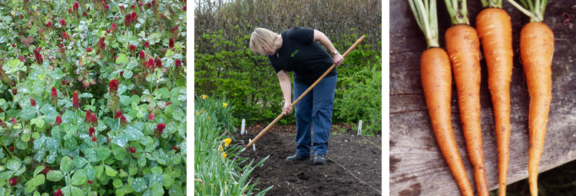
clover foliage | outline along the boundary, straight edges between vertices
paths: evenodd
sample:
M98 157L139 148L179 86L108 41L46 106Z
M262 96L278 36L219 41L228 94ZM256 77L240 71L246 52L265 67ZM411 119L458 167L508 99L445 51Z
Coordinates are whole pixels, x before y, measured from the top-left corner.
M185 49L186 31L186 3L181 1L127 0L72 0L44 1L38 0L0 1L0 195L162 195L184 195L186 190L186 86Z

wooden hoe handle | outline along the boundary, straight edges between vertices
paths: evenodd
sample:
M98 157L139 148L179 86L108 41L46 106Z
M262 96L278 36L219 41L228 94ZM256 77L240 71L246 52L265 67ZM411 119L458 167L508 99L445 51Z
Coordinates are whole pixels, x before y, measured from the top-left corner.
M321 77L317 79L317 81L312 84L303 94L290 105L290 107L294 107L299 101L321 81L329 72L335 68L336 64L333 64ZM274 125L284 116L284 115L283 111L279 116L255 137L244 149L245 150L249 148L251 146L258 140ZM365 36L363 36L357 40L344 54L343 57L345 57L356 47L365 39Z

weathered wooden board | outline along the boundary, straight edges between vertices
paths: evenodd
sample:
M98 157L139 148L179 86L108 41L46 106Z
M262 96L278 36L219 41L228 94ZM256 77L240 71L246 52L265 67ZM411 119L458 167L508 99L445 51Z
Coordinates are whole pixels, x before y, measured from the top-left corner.
M418 27L409 7L407 0L393 0L390 4L390 137L390 195L459 195L459 190L439 149L432 130L421 85L419 63L421 54L426 48L426 43L423 35ZM576 2L572 0L551 0L546 10L545 21L555 33L555 50L552 69L553 75L553 96L544 150L539 169L542 172L576 159L576 64L573 60L576 56L576 21L572 21L567 27L563 25L563 13L567 13L576 19L576 9L571 8ZM515 58L511 88L511 139L508 184L527 178L528 148L528 115L529 99L522 66L519 60L519 36L522 26L530 20L504 0L504 9L509 12L513 25L513 31ZM481 107L484 154L488 181L491 189L497 189L497 153L493 121L492 105L487 84L486 63L482 60ZM463 137L456 96L455 86L453 86L452 125L470 182L474 183L472 170ZM444 34L450 25L445 5L442 0L438 0L439 25L441 47L445 47ZM475 26L475 18L481 10L480 0L468 0L471 24Z

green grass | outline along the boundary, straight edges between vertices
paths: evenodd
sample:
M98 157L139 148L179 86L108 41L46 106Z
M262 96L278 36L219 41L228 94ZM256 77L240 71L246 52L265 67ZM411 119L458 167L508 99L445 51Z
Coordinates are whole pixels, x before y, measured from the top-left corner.
M262 191L254 188L258 180L253 181L249 176L254 169L262 164L268 157L255 164L252 159L249 164L243 164L248 158L238 158L237 156L242 150L241 146L233 144L226 146L224 140L231 137L231 132L235 132L234 123L234 119L232 116L232 106L228 105L229 101L225 98L221 99L210 97L198 96L195 101L195 109L194 113L195 117L195 179L194 183L195 189L195 195L263 195L273 187L270 187ZM246 165L242 167L239 165Z

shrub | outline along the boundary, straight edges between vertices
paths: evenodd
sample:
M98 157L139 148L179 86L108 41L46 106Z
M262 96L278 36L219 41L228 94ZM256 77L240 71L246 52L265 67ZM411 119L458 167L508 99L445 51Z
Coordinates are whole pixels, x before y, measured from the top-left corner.
M341 85L342 99L339 99L340 103L335 104L334 115L341 119L346 119L346 123L357 122L363 119L364 125L362 132L363 134L372 135L376 132L381 132L381 94L382 88L381 81L382 75L377 66L371 67L364 67L360 70L349 75L341 77Z
M132 0L116 1L69 1L4 1L1 6L8 9L0 9L0 70L0 195L164 195L184 195L186 187L186 104L185 67L175 65L176 60L185 61L185 33L181 33L179 29L185 29L186 16L180 1L158 1L153 5L130 10L132 21L127 22L126 11L119 8L138 3ZM135 50L144 51L146 59L157 59L153 65L142 62ZM174 47L168 48L170 39L175 39ZM150 47L144 47L144 42L149 43Z

